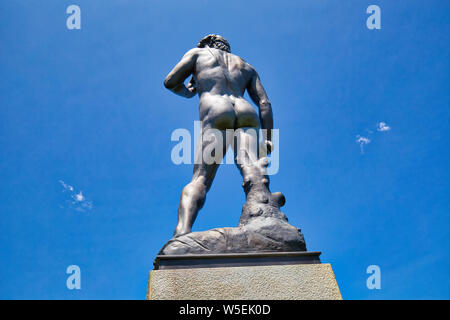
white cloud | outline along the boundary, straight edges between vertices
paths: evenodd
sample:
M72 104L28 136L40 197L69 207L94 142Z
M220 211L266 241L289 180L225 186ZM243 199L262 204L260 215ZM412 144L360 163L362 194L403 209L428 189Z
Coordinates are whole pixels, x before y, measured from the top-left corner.
M359 144L361 149L361 153L364 154L364 145L366 145L370 143L371 141L368 137L364 137L364 136L357 135L356 143L358 143Z
M369 138L361 136L358 135L357 138L356 142L360 144L368 144L372 141Z
M371 143L371 138L370 140L369 136L374 137L372 134L375 132L370 129L365 129L367 132L367 136L363 136L359 135L356 136L356 143L360 144L361 154L364 154L364 146L370 143ZM385 122L378 122L377 125L376 130L379 132L386 132L392 129L390 128L392 127L388 126Z
M85 198L82 193L82 191L78 192L80 193L74 195L73 197L77 202L81 202L85 200Z
M65 190L73 191L75 189L70 185L66 184L64 181L60 180L59 181Z
M63 192L69 191L70 193L70 197L66 202L68 206L69 207L76 210L76 211L80 211L83 212L87 210L91 210L93 207L92 201L88 201L84 195L83 194L81 190L79 192L75 192L75 191L74 187L66 183L62 180L58 180L63 187Z
M384 122L379 122L377 125L377 131L383 132L391 130L391 127L389 126Z

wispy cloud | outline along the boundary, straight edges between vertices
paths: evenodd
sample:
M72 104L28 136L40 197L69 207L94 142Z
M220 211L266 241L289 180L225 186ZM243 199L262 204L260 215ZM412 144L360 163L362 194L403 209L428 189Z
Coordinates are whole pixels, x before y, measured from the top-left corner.
M379 122L377 125L377 131L382 132L388 131L391 130L391 127L389 126L384 122Z
M364 137L364 136L357 135L356 138L356 143L360 144L361 154L364 154L364 145L366 145L370 143L371 141L368 137Z
M75 189L70 185L66 184L64 181L60 180L59 181L65 190L72 191Z
M367 130L367 136L363 136L359 135L356 136L356 141L360 146L361 154L364 154L364 146L369 144L370 142L371 144L371 140L369 137L373 135L374 131L370 129L365 129L366 132ZM377 132L386 132L392 129L391 128L390 126L389 126L384 122L378 122L376 128Z
M81 202L85 200L85 198L82 193L82 191L78 192L80 193L74 195L73 197L77 202Z
M91 210L93 207L92 201L87 200L85 196L83 195L82 191L76 192L74 187L66 183L62 180L59 180L59 181L63 188L63 192L68 192L69 194L69 199L66 200L66 205L67 203L68 207L73 209L77 211L84 212L87 210Z

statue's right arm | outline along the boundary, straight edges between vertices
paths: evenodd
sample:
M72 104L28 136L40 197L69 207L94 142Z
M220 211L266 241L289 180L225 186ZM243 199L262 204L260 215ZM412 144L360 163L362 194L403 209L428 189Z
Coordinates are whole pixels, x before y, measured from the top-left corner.
M249 95L253 101L258 107L260 116L261 129L265 129L265 138L268 143L271 144L272 137L273 121L273 117L271 104L259 77L258 73L253 69L253 73L252 77L249 82L247 88Z
M184 84L185 79L194 72L195 63L198 56L198 48L193 49L189 50L167 76L164 81L164 86L176 94L186 98L190 98L196 95L196 88L190 84L188 89Z

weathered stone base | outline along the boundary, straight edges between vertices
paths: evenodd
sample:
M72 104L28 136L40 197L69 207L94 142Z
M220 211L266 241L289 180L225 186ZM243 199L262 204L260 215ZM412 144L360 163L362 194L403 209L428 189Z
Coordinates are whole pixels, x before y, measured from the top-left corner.
M148 286L147 299L152 300L340 300L342 297L330 264L290 264L288 265L246 266L234 267L202 268L191 268L156 270L151 271Z

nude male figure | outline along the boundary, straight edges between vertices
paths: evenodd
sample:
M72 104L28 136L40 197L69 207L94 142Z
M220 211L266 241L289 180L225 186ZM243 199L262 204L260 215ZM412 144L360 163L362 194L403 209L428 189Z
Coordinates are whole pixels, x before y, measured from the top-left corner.
M225 137L225 130L243 128L266 129L265 143L269 152L272 146L271 141L271 131L273 127L273 119L271 105L256 70L241 58L231 53L227 40L218 35L208 35L201 40L197 47L188 51L168 75L164 82L165 87L181 97L191 98L198 94L200 99L199 103L200 119L202 123L202 137L195 154L195 161L192 180L183 189L178 210L178 223L174 233L176 237L190 232L199 210L203 207L207 193L211 186L220 162L209 164L204 161L201 150L218 142L223 149L222 155L225 155L228 144L206 136L209 129L216 129L221 131ZM259 111L259 116L250 103L243 98L246 89ZM250 141L255 138L244 131L239 129L240 140L246 139ZM244 160L236 161L245 181L246 170L243 169ZM257 154L249 154L247 159L258 159ZM183 83L191 74L192 77L187 86ZM239 158L239 152L235 149L235 159ZM254 153L254 150L248 149L246 153Z

